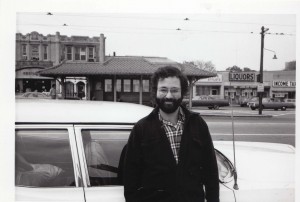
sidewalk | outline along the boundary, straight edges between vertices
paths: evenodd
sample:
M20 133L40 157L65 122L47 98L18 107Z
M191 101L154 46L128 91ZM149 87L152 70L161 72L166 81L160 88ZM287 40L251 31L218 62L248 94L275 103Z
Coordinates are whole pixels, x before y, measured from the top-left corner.
M201 116L207 116L226 117L231 117L233 114L233 117L252 117L265 118L269 118L273 117L273 115L267 114L263 111L261 115L257 114L259 113L258 110L253 111L247 108L243 108L238 106L235 106L231 107L224 107L217 110L210 109L197 107L194 107L191 109L192 111L200 113Z

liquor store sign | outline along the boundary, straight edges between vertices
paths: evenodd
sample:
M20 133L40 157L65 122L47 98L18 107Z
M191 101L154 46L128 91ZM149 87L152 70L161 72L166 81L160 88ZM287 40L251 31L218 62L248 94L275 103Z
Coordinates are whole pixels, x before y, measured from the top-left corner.
M241 81L254 82L255 80L255 73L249 72L231 72L233 73L229 73L229 81Z
M273 81L273 87L296 87L296 81L286 81L280 80L282 81Z

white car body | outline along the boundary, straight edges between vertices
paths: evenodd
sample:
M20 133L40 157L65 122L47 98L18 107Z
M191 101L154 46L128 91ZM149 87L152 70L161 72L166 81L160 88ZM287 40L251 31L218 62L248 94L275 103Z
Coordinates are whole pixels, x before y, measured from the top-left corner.
M71 187L38 187L16 186L16 201L67 201L90 202L97 201L124 202L123 189L123 185L97 186L92 186L88 175L88 171L85 159L86 159L81 136L82 131L86 129L93 130L126 131L126 133L116 134L114 141L120 139L127 140L130 131L134 123L151 112L152 108L141 105L134 104L91 101L57 100L16 100L16 131L28 130L67 129L71 148L72 160L74 167L75 185ZM268 143L235 142L236 150L236 156L237 182L239 189L232 191L234 183L232 161L234 163L232 142L226 142L214 141L215 148L225 155L231 162L224 163L228 166L223 166L218 154L219 172L223 174L222 180L227 181L220 184L220 198L221 202L230 202L235 201L235 196L237 202L259 201L266 202L290 202L294 201L294 170L295 152L294 147L289 145Z

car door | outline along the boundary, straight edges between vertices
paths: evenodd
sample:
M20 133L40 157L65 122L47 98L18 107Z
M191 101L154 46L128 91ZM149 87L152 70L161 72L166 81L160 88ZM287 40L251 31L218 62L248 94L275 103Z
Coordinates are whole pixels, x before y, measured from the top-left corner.
M85 202L82 184L82 177L80 169L73 126L72 125L38 124L16 124L15 131L15 187L15 201L40 201L44 202L53 201L64 201Z
M271 99L265 98L262 99L262 104L264 109L269 109L273 107L273 105L270 100Z
M122 164L119 165L120 159L125 150L124 149L128 139L132 125L107 125L76 125L75 128L76 138L78 146L79 156L81 168L84 177L83 179L83 183L86 200L88 202L110 201L111 202L125 202L124 195L123 196L124 191L122 183Z

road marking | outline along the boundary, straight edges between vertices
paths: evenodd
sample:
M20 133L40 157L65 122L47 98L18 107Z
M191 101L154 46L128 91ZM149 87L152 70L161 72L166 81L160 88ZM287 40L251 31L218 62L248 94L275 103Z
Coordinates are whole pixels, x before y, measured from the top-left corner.
M236 134L233 135L237 136L295 136L295 134L243 134L240 133ZM232 136L232 133L211 133L212 136Z
M256 125L295 125L295 122L288 122L284 123L286 122L272 123L265 123L249 122L239 122L235 121L234 124L235 125L251 125L249 124ZM225 122L211 122L207 121L207 124L210 125L227 125L231 124L231 121Z
M271 114L274 116L280 116L291 115L295 115L295 113L286 113L284 114Z

